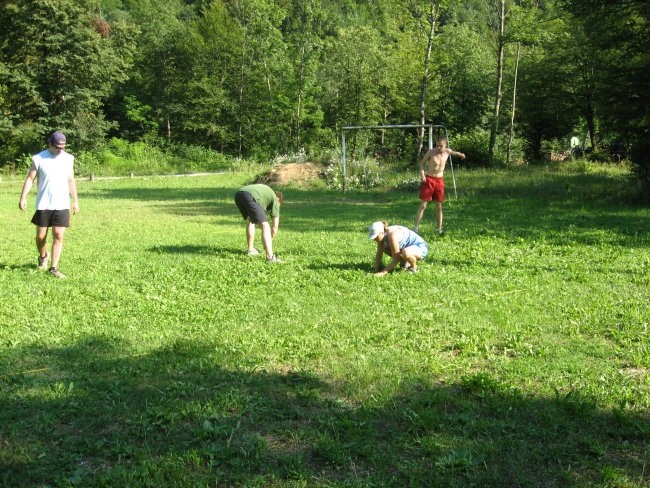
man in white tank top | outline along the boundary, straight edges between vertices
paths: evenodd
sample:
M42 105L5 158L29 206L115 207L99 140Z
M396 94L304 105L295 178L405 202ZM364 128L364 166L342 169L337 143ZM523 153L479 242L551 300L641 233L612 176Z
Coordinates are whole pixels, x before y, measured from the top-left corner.
M39 255L38 260L38 268L47 269L51 258L49 273L58 278L65 278L58 267L63 247L64 230L70 225L70 200L72 196L72 210L75 215L79 210L79 205L74 177L74 156L65 152L66 140L65 135L60 132L53 132L48 138L48 149L42 151L32 157L32 164L25 180L19 202L19 209L23 211L27 208L26 198L32 187L34 180L38 180L38 191L36 199L36 211L31 221L36 227L36 244ZM51 254L48 254L46 247L48 230L51 226L53 239Z

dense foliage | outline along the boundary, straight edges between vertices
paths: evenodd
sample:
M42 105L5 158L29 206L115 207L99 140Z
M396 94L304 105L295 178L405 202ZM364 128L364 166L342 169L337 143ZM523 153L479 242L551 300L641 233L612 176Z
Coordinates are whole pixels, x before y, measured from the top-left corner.
M641 1L529 0L217 0L195 1L171 0L4 0L0 2L0 139L4 142L0 166L16 162L22 155L40 149L44 134L55 128L67 131L76 150L91 150L110 136L132 141L179 143L213 149L232 156L262 158L304 150L313 155L338 147L342 125L420 123L444 123L459 140L482 141L466 149L475 155L474 164L504 161L506 141L514 111L514 152L511 161L542 157L547 150L567 150L569 137L577 135L590 150L630 157L647 180L648 89L643 76L649 71L648 11ZM405 134L387 134L365 143L401 147Z

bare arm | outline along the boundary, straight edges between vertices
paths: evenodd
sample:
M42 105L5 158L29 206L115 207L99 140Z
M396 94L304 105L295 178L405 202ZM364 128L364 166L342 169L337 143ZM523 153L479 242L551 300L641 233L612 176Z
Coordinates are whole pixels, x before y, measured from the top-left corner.
M79 204L77 192L76 185L73 172L72 171L68 178L69 192L71 196L73 201L72 206L73 214L79 213Z
M375 273L375 276L383 276L393 271L394 269L400 261L400 253L399 244L401 237L401 232L397 231L392 231L389 236L389 244L391 251L391 256L392 258L388 265L382 270Z
M275 216L277 217L272 217L271 230L271 235L272 239L275 237L278 232L279 228L279 216Z
M462 159L465 159L465 154L460 152L455 151L451 149L448 149L448 154L452 155L453 156L458 157Z
M421 182L426 180L426 170L425 165L428 159L432 157L433 157L433 149L429 149L422 158L419 163L419 168Z
M377 249L375 258L374 269L375 273L377 273L381 271L382 267L382 260L384 251L383 250L383 242L378 242L377 245Z
M26 202L26 198L32 187L34 179L35 179L37 172L36 166L32 163L28 174L23 185L23 186L19 201L19 209L24 211L27 205Z

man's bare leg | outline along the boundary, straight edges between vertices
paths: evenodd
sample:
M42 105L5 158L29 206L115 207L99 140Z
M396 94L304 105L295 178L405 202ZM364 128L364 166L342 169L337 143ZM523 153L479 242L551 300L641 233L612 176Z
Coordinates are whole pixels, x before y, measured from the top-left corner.
M250 253L255 251L254 243L255 233L255 224L249 220L247 223L246 232L246 236L248 252Z
M261 223L262 235L262 241L266 254L267 259L271 259L273 256L272 239L271 232L271 228L268 222Z
M442 202L435 202L436 208L435 210L436 214L436 219L438 228L438 232L441 233L443 232L443 217L442 206Z
M47 254L46 246L47 240L48 227L36 227L36 236L35 240L38 253L40 258L45 258Z
M62 253L64 236L65 231L66 227L52 227L53 244L52 245L52 256L51 267L58 268L58 264Z

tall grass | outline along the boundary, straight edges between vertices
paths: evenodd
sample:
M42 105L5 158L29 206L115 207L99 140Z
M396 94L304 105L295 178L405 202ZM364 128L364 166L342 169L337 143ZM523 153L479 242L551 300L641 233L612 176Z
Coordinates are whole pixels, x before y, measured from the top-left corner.
M76 155L76 163L75 168L77 175L88 177L91 173L97 176L126 176L132 174L139 176L147 176L165 174L182 174L198 172L214 172L230 170L239 165L235 158L226 156L219 152L196 146L191 146L177 143L173 144L152 144L141 141L131 142L114 137L92 152L83 152Z
M182 178L156 177L78 182L82 209L68 230L61 267L69 279L58 281L36 270L31 215L15 209L22 180L5 179L0 185L0 215L5 237L0 243L0 481L4 486L494 486L648 486L650 429L650 358L648 290L650 283L650 210L625 204L626 172L618 167L555 167L457 172L459 196L444 202L446 237L436 237L431 213L421 228L432 249L417 275L396 273L380 279L371 276L374 247L367 239L367 226L378 218L410 226L418 204L414 193L385 189L343 193L321 188L287 187L275 249L285 263L276 266L244 255L244 223L232 200L236 188L252 179L249 172Z

